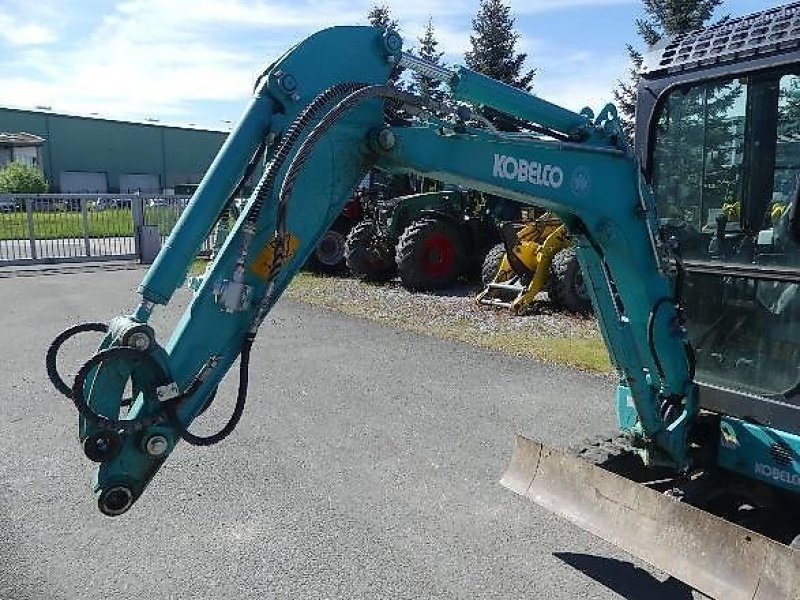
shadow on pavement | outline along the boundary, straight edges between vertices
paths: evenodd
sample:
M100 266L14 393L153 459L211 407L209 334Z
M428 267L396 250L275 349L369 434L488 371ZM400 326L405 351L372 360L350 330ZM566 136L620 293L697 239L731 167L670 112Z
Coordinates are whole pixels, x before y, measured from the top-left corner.
M0 279L20 277L34 277L58 275L79 274L97 272L103 272L127 270L143 270L148 267L137 262L114 262L110 261L97 263L66 263L42 264L19 267L4 267L0 261Z
M628 600L693 600L692 588L685 584L671 577L662 582L646 571L628 562L598 556L565 552L555 552L554 556L620 595Z

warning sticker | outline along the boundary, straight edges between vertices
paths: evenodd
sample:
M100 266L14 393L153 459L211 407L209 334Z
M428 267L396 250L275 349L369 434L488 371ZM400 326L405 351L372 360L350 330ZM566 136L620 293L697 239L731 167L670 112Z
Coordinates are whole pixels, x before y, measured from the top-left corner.
M263 279L267 279L272 272L274 268L282 266L275 263L276 252L280 247L281 241L276 234L265 246L250 266L251 271ZM290 259L300 245L300 240L290 232L282 236L283 246L283 258L281 264Z

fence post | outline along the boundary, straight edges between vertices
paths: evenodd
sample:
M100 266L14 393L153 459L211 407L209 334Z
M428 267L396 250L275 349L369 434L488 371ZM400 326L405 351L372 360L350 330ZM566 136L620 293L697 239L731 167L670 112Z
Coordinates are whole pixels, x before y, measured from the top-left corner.
M137 258L141 261L142 257L142 253L140 236L141 228L144 224L144 199L138 195L131 198L131 203L133 226L134 248Z
M91 257L91 248L89 234L88 209L88 199L85 197L80 197L80 205L82 216L82 223L86 257Z
M28 231L32 260L38 260L34 232L33 207L33 200L30 196L25 199L26 205Z

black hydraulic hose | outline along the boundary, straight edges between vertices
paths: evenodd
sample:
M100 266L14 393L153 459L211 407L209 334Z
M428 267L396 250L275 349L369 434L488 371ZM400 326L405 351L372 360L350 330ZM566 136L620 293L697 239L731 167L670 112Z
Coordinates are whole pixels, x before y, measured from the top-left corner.
M387 85L372 85L364 86L354 90L329 111L315 127L303 142L288 169L282 185L279 197L279 223L281 215L285 218L285 209L297 178L310 154L323 135L349 110L364 101L378 97L412 105L424 105L425 100L415 95Z
M65 382L58 371L57 363L58 353L65 342L76 335L86 332L92 332L107 333L108 327L106 323L92 322L76 325L65 330L58 335L53 341L48 348L45 361L47 374L57 391L68 398L72 399L72 387Z
M665 380L665 376L662 364L658 355L657 349L655 345L654 334L655 319L661 306L667 303L675 303L674 299L669 297L660 297L655 303L650 311L647 324L647 343L659 377L662 382Z
M366 84L349 82L334 85L320 93L295 119L288 129L268 166L266 172L259 183L254 193L255 199L247 217L247 222L253 225L257 222L260 212L267 197L272 190L279 171L287 159L291 151L303 132L311 122L327 104L366 86Z
M320 140L345 113L360 103L373 98L382 98L403 104L416 105L423 105L425 100L417 96L387 85L370 85L357 88L330 110L312 130L301 145L288 168L279 194L276 233L279 239L284 233L286 228L287 210L296 180L314 148ZM284 245L280 243L275 250L270 279L274 278L281 268L283 259Z
M249 379L249 369L250 353L253 342L252 338L248 336L241 349L239 375L239 381L236 402L232 415L222 429L210 436L198 436L189 432L185 425L179 419L176 412L177 404L170 402L167 410L171 418L171 422L178 431L182 439L191 445L198 446L208 446L218 443L230 435L236 428L244 411L248 391Z
M266 139L259 144L255 153L246 167L245 170L236 187L231 193L225 203L219 215L215 224L220 222L223 218L227 217L231 207L235 201L236 197L240 194L247 182L258 166L265 153L268 146Z
M92 369L109 359L121 359L136 362L145 361L160 382L166 381L166 375L160 365L148 352L127 346L114 346L98 352L83 365L76 376L70 397L81 415L92 424L102 429L112 430L139 431L143 429L163 422L167 416L162 410L150 416L134 419L115 419L106 417L95 412L86 402L84 398L84 387L87 378Z

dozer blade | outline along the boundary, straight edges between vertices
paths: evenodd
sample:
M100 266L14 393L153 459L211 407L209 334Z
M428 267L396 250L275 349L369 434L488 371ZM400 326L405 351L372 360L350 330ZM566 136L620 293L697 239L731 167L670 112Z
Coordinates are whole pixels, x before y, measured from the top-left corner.
M517 435L513 456L501 480L503 486L525 497L682 581L706 595L719 600L795 600L800 598L800 552L752 531L727 521L576 457L572 457Z

